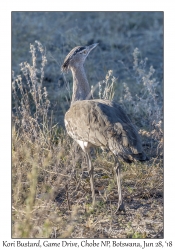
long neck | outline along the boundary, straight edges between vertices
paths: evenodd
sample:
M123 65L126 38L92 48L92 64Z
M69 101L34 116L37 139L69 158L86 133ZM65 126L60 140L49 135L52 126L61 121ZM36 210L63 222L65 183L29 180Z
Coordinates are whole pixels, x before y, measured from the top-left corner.
M86 75L83 65L80 65L82 66L71 68L71 69L73 77L73 89L72 100L71 104L73 104L75 101L80 100L91 99L91 93L90 88Z

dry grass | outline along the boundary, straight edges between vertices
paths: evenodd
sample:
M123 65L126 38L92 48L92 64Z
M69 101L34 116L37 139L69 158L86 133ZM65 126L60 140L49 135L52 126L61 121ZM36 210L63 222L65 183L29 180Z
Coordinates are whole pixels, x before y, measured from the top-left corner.
M126 214L115 214L118 198L117 187L114 182L111 165L113 161L112 155L99 149L94 150L92 156L95 169L95 181L97 204L94 210L91 205L91 190L84 156L81 150L67 135L64 129L55 124L46 89L42 84L44 77L44 69L47 60L42 44L37 41L36 45L31 45L32 64L26 63L21 64L22 76L13 77L12 89L13 105L12 156L12 238L163 238L163 143L162 120L162 101L159 94L158 84L153 77L154 69L146 66L145 62L140 62L138 49L134 50L133 59L133 72L138 82L136 96L124 82L120 87L116 78L112 75L112 71L109 71L104 81L99 85L101 89L96 90L96 96L100 94L102 98L113 98L116 89L121 91L120 103L132 117L133 122L142 127L141 133L145 150L150 158L148 163L136 163L129 165L122 163L122 185L124 200L126 207ZM39 52L42 59L41 65L38 65L37 57Z

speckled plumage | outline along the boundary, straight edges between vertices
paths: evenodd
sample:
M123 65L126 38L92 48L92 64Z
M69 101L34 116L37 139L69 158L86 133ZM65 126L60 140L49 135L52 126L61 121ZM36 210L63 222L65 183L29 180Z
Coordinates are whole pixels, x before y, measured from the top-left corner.
M147 159L143 151L140 138L134 126L130 120L121 107L117 104L113 102L106 100L98 100L88 100L78 101L73 104L65 115L66 127L67 131L74 140L84 141L90 144L91 146L106 147L112 151L115 155L120 157L129 162L135 158L141 160Z

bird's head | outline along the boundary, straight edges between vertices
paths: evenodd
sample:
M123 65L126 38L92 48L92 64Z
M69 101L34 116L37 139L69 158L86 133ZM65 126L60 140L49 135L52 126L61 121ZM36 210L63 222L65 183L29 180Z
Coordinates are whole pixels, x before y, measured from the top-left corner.
M72 68L81 66L84 62L87 57L91 51L92 50L99 44L97 43L96 43L89 46L78 46L71 50L67 56L66 57L63 63L61 68L62 72L66 71L67 72L72 66Z

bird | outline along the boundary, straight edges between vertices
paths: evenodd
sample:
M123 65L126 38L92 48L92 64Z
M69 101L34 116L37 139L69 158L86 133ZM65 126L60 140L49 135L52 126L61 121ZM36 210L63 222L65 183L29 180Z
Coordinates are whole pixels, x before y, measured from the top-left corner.
M85 153L89 176L92 195L92 206L94 207L96 203L95 193L94 178L93 174L94 170L91 160L91 148L96 147L106 148L112 152L115 159L113 167L115 181L118 187L118 204L116 212L125 211L125 208L122 196L121 181L120 173L121 171L121 159L126 162L131 163L136 160L141 161L149 160L142 147L141 139L134 124L133 124L128 116L120 105L113 101L102 99L94 99L92 98L90 86L85 72L84 63L89 54L99 43L95 43L87 46L78 46L72 49L65 58L65 59L61 67L61 72L66 73L70 70L72 72L73 82L73 92L70 107L66 113L64 119L65 127L69 136L73 138L79 145Z

